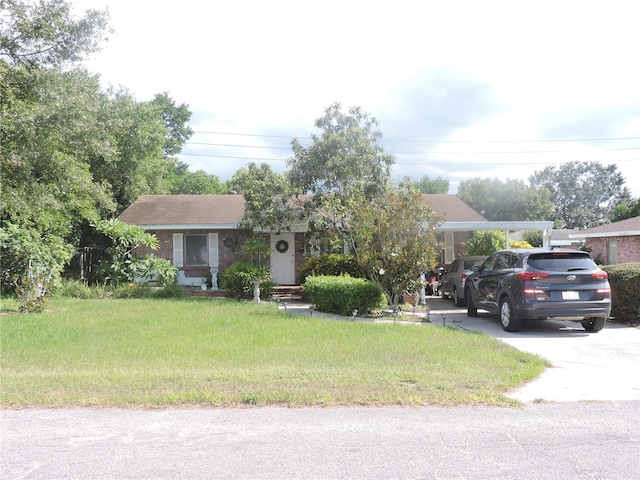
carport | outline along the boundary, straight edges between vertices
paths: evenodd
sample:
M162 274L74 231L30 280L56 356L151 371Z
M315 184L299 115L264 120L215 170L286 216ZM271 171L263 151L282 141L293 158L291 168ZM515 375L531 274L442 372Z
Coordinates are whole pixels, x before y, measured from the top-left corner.
M449 264L456 258L454 235L455 232L469 232L482 230L495 231L504 231L506 236L506 245L508 249L510 245L510 233L525 230L543 230L543 247L549 248L553 225L553 221L450 221L446 221L435 230L444 234L444 263Z

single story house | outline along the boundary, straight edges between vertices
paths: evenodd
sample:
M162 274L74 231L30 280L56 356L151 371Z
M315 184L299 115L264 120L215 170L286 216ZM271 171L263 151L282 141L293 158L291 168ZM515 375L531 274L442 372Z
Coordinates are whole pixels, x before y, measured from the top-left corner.
M178 283L182 285L200 285L210 273L214 275L240 260L235 246L254 233L242 227L241 222L244 215L245 201L243 195L230 194L226 195L142 195L118 217L122 222L140 226L157 237L161 246L157 255L168 260L178 268ZM464 244L474 230L487 230L550 229L552 222L490 222L455 195L447 194L424 194L422 200L430 204L435 213L444 219L444 223L438 227L439 238L443 245L441 263L449 264L458 256L467 253ZM290 231L280 233L266 232L271 248L270 265L273 281L281 285L294 285L300 282L298 271L309 249L308 234L305 223L293 225Z
M590 249L592 258L598 263L606 265L612 265L621 263L636 262L640 262L640 216L636 216L631 218L585 230L568 235L572 238L584 237L586 248Z

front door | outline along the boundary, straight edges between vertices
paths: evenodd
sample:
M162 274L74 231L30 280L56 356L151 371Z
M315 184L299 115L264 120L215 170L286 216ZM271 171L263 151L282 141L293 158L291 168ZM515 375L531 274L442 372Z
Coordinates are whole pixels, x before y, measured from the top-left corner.
M287 285L291 285L295 284L295 233L282 233L280 234L271 234L271 255L270 262L272 279L276 284Z

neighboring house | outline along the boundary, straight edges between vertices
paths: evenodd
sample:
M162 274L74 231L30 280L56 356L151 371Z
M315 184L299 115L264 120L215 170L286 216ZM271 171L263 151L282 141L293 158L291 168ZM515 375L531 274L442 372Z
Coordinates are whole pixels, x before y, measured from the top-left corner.
M600 264L611 265L622 263L635 262L640 262L640 216L585 230L568 235L572 238L584 237L586 248L590 249L592 258Z
M585 239L581 232L575 229L554 229L551 236L550 241L550 246L554 247L571 248L578 248Z
M200 285L211 271L212 275L227 268L241 259L235 246L254 233L240 226L244 213L245 200L242 195L231 194L227 195L146 195L139 198L118 217L123 222L140 226L157 237L161 248L156 254L171 261L178 269L178 283L182 285ZM424 194L423 199L445 221L437 230L443 249L441 263L450 264L457 256L467 253L464 244L474 230L534 228L539 229L549 227L546 222L490 222L455 195L445 194ZM292 285L300 282L298 271L308 250L306 226L300 223L287 232L266 234L271 247L270 265L273 280L280 285Z

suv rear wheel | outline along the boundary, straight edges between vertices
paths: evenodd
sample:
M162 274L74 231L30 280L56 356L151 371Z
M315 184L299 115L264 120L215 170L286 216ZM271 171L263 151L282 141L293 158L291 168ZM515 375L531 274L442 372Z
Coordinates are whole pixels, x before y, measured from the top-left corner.
M508 296L504 296L500 301L500 318L503 329L508 332L515 332L519 330L522 325L522 320L518 319L517 317L511 301Z
M605 325L606 319L601 317L597 317L595 318L591 318L584 321L582 323L583 328L587 331L592 332L598 332L603 329L604 325Z

